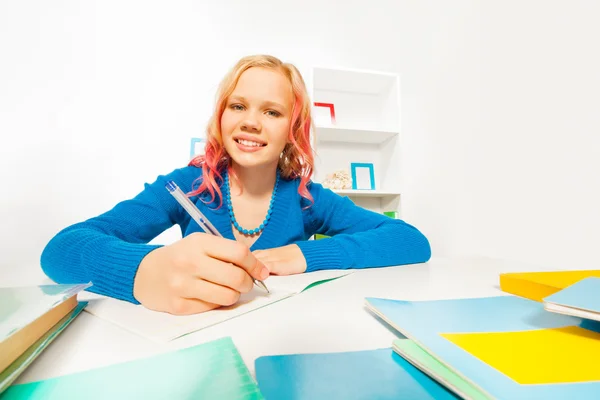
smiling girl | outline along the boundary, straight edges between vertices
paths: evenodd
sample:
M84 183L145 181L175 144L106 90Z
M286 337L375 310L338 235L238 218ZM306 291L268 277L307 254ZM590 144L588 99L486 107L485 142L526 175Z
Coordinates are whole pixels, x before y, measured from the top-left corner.
M93 282L92 291L174 314L193 314L236 303L241 294L252 290L253 279L265 280L270 274L286 275L326 269L368 268L426 262L431 255L429 243L424 235L411 225L365 209L311 181L313 156L310 145L311 107L302 76L294 66L271 56L260 56L242 58L223 80L219 88L215 109L208 126L205 154L192 160L189 165L159 177L132 199L124 200L106 213L63 229L48 243L41 256L41 265L45 273L57 283ZM190 198L224 237L205 234L168 192L164 184L172 179ZM183 238L170 245L150 245L149 241L175 224L180 226ZM316 233L333 236L324 240L307 240Z

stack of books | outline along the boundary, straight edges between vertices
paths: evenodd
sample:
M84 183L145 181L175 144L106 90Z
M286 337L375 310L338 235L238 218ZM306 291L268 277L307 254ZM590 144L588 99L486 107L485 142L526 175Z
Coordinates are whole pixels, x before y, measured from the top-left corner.
M88 303L78 301L77 294L92 284L68 284L66 285L44 285L29 287L7 287L0 288L0 393L4 392L17 378L79 314Z

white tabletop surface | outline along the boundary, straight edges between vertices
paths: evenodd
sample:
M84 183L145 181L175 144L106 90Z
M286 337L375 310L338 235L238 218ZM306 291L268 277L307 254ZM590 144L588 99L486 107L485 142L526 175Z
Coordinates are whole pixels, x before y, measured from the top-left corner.
M254 375L254 360L262 355L335 352L382 348L391 346L395 334L364 308L364 297L380 297L397 299L418 300L505 295L499 288L499 272L509 272L545 270L543 267L478 257L470 258L433 258L428 263L393 267L356 270L351 275L317 286L290 298L164 344L159 344L134 334L86 312L81 313L73 322L35 361L21 376L16 383L28 382L149 356L174 349L192 346L225 336L232 338L250 371ZM26 277L3 273L1 277L2 286L10 286L42 283L43 275L30 274Z

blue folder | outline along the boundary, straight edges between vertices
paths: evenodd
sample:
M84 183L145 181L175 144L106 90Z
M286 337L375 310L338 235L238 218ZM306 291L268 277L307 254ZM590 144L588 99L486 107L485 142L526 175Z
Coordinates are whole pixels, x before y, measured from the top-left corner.
M260 357L255 361L256 377L261 392L267 400L283 399L287 400L302 399L317 400L321 399L332 400L338 399L351 400L365 399L372 400L402 399L421 400L437 399L442 400L459 398L398 355L390 348L371 350L317 354L302 354L267 356Z
M589 277L577 282L554 294L544 298L544 303L548 304L549 303L556 305L588 311L594 313L600 313L600 278L594 277Z

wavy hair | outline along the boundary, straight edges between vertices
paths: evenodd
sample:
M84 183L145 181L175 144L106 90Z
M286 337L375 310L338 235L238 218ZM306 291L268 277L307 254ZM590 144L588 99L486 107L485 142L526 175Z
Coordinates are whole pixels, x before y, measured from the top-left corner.
M294 96L294 101L290 126L288 137L289 143L285 146L278 163L278 167L282 178L289 179L300 178L298 193L311 202L314 202L307 188L314 167L314 158L310 142L310 130L312 126L311 106L305 83L298 69L292 64L283 62L277 58L269 55L255 55L242 58L237 63L226 75L221 82L217 91L215 108L207 127L207 142L205 148L205 154L195 157L189 162L190 166L200 167L203 175L194 182L201 180L199 187L187 194L193 196L208 192L211 204L219 196L219 209L222 205L222 194L217 180L223 181L221 173L224 168L231 169L231 159L224 148L220 123L228 99L235 88L240 77L248 68L259 67L271 69L281 72L290 82Z

